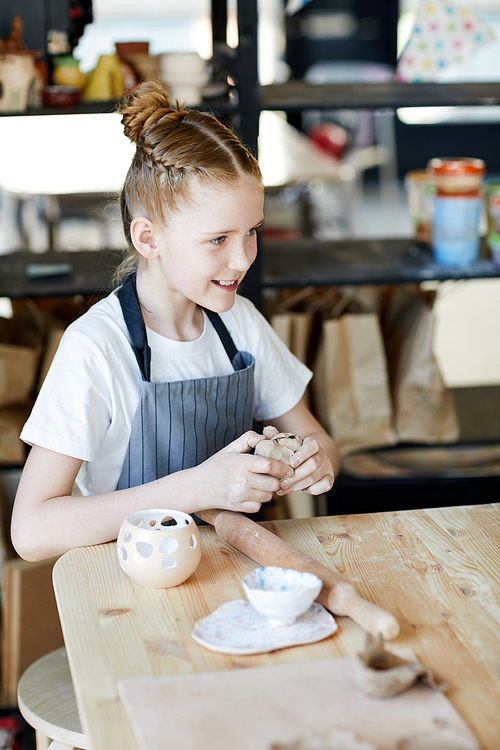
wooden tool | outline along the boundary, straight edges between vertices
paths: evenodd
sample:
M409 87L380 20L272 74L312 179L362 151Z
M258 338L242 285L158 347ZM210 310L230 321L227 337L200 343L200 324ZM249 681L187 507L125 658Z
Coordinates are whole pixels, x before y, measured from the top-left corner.
M316 600L335 615L348 616L373 635L380 635L385 639L395 638L399 632L399 624L392 614L359 596L351 583L317 561L292 546L265 528L239 512L211 509L196 513L202 520L214 526L217 533L222 539L261 565L265 566L274 565L313 573L323 581L323 587Z

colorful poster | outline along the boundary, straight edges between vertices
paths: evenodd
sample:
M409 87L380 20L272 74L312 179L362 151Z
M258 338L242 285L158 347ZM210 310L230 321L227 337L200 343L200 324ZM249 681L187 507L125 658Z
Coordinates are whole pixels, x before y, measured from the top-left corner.
M493 31L482 21L473 15L467 7L445 0L423 0L420 5L414 27L408 43L399 59L396 72L396 78L401 81L410 82L431 82L439 79L439 74L444 68L459 62L495 38Z

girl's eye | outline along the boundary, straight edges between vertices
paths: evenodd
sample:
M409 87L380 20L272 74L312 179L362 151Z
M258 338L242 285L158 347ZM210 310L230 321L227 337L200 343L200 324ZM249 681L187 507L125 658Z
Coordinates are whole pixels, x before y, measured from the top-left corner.
M252 236L257 234L262 229L262 225L260 225L256 227L248 231L247 236Z
M210 241L213 244L218 245L222 244L225 239L225 236L222 236L215 238Z

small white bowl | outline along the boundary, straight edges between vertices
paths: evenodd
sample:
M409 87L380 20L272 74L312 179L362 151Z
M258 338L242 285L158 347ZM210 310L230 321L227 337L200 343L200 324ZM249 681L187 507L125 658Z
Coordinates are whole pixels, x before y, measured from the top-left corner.
M242 585L248 600L257 611L268 619L270 625L277 626L292 625L300 615L306 612L320 593L323 583L319 577L311 573L271 566L256 569L242 579Z

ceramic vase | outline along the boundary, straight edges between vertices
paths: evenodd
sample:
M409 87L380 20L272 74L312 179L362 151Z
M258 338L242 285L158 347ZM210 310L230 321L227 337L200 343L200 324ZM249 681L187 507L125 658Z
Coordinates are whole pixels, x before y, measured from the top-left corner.
M38 81L36 68L32 57L28 55L20 55L8 54L6 55L0 55L0 111L19 112L25 111L27 107L31 89L37 85Z
M183 583L196 570L201 558L200 535L195 522L191 516L183 512L163 509L151 509L133 513L124 520L120 529L117 542L118 560L123 571L138 584L150 588L169 588Z
M185 53L167 53L159 56L160 70L160 80L168 86L172 101L176 99L187 106L194 106L201 103L203 87L207 84L209 77L206 61L193 51Z

